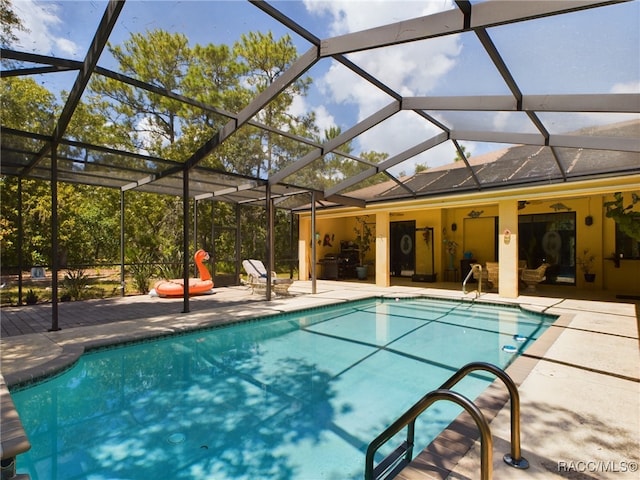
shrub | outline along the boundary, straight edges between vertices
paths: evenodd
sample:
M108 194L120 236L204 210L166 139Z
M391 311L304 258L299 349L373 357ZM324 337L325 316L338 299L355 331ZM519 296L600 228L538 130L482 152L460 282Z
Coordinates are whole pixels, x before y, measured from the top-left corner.
M78 268L76 269L68 269L63 281L63 285L65 288L65 292L72 300L80 300L83 298L85 290L87 286L88 278L83 269Z
M149 280L154 274L155 267L154 267L152 255L147 253L136 253L133 257L130 266L130 270L135 288L142 294L147 294L149 291Z
M38 296L33 289L29 289L26 295L26 296L25 300L27 305L32 305L36 304L38 300Z

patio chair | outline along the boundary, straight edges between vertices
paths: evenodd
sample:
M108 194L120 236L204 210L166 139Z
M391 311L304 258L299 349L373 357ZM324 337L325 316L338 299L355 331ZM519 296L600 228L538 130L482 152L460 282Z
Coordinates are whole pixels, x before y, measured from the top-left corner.
M550 265L548 263L544 263L535 269L523 269L521 275L521 279L527 286L526 291L535 291L538 283L539 283L545 280L545 274L547 269Z
M483 283L485 286L488 280L488 277L486 269L480 264L476 263L471 266L473 273L473 278L478 282L481 278Z
M499 262L486 262L485 267L487 274L487 279L489 288L496 290L498 289L499 273Z
M267 281L267 271L262 261L254 259L249 259L242 262L243 267L247 274L248 278L248 284L251 286L253 293L266 291ZM292 279L285 279L277 278L276 274L273 270L270 277L272 288L276 295L288 295L289 286L294 282Z
M485 267L479 264L475 264L472 266L473 274L474 279L478 280L482 279L482 284L486 290L496 290L498 286L498 270L499 266L498 262L486 262Z

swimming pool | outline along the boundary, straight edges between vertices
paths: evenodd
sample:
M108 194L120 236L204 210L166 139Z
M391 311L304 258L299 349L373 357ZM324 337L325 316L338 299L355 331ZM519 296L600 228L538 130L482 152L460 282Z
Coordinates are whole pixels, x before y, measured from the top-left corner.
M419 298L397 299L379 298L289 314L84 354L74 368L36 385L12 391L12 396L33 449L17 458L17 470L37 479L257 479L325 480L363 478L365 449L370 441L428 391L435 389L457 369L470 361L486 361L504 368L551 324L555 317L521 311L516 308ZM416 452L428 444L460 411L455 405L440 402L421 416L416 426ZM494 378L473 375L460 382L456 390L474 399ZM515 354L504 346L514 347Z

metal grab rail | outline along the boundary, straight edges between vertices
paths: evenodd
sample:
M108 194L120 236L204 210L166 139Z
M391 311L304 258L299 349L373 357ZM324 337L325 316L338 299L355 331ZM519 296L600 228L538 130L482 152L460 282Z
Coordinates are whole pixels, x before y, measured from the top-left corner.
M494 365L484 362L471 362L461 368L445 382L442 384L441 389L449 389L456 385L459 381L471 372L479 370L486 371L492 373L503 381L509 393L510 397L511 435L511 450L510 454L505 454L503 460L508 464L516 468L525 469L529 467L529 463L525 458L521 456L520 431L520 402L517 387L513 381L505 371Z
M503 461L514 468L525 469L529 467L529 462L521 456L520 439L520 408L519 395L515 383L503 370L491 364L484 362L472 362L462 367L436 390L429 393L423 397L369 444L366 454L365 467L365 480L373 480L383 477L388 478L398 472L412 460L414 440L415 421L419 415L437 400L444 399L453 401L464 408L474 419L481 433L481 480L487 480L491 478L492 466L492 442L490 430L486 420L476 405L465 397L450 390L454 386L471 372L478 370L486 371L494 374L504 382L509 392L511 412L511 453L504 455ZM378 449L405 427L408 427L406 441L383 460L374 469L374 456Z
M421 413L438 400L449 400L464 408L473 418L481 434L481 480L490 480L492 475L492 439L488 422L480 410L471 400L456 392L445 389L439 389L430 392L423 397L369 444L366 454L365 475L365 480L372 480L380 478L382 474L388 478L396 473L411 461L412 457L415 420ZM374 469L374 457L377 450L391 438L408 425L407 441L379 464ZM398 463L399 456L389 459L392 455L404 452L404 459Z
M482 293L482 265L478 264L473 264L463 282L462 288L463 294L471 293L466 291L466 285L468 280L470 279L474 272L474 270L477 270L479 274L478 277L478 286L477 291L479 297Z

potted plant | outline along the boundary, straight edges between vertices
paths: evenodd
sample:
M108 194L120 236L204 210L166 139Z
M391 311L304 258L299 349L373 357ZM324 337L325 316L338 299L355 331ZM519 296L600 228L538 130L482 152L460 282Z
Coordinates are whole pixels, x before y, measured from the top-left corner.
M455 257L458 244L454 240L447 238L447 232L446 227L443 231L443 241L446 250L449 255L449 270L454 270L455 267L454 264Z
M584 249L582 254L578 261L579 266L584 275L585 282L594 282L596 275L593 271L596 257L589 249Z
M356 268L358 279L366 279L368 274L368 269L365 260L366 254L370 251L373 239L373 233L370 226L367 222L368 216L356 216L356 225L354 229L356 236L355 243L358 248L359 260L359 264Z

